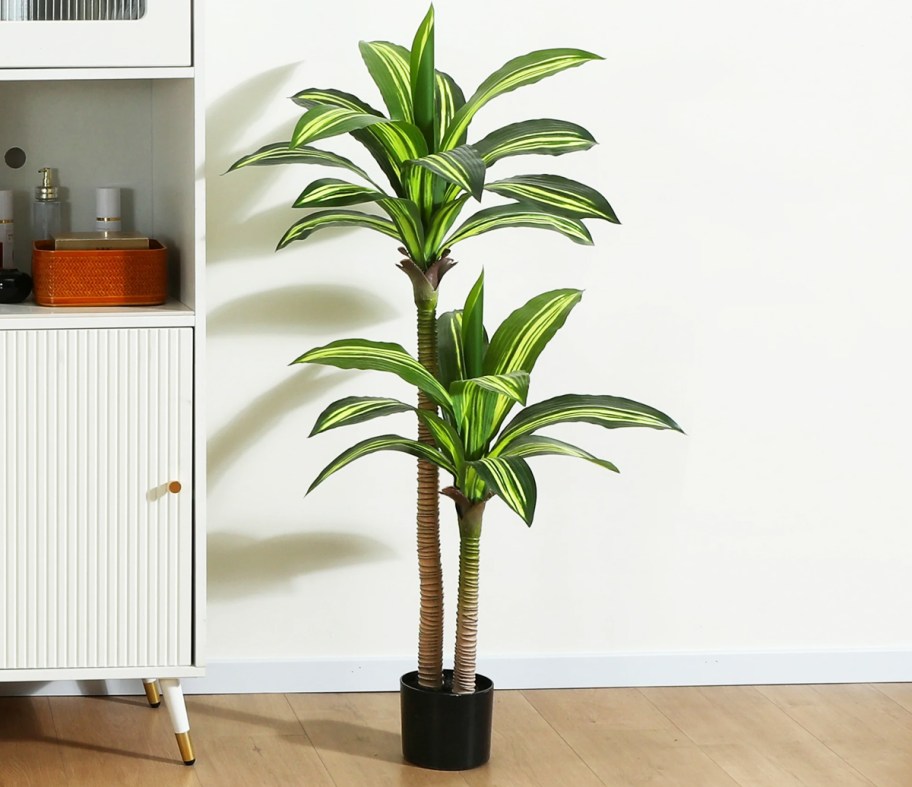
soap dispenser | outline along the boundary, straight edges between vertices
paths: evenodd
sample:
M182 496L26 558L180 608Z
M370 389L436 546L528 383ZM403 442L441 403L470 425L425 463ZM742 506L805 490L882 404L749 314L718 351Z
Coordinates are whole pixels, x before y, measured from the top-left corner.
M61 232L62 228L62 208L59 196L59 188L54 182L52 169L45 167L38 171L42 176L42 183L35 190L35 198L32 211L32 226L34 241L48 241Z

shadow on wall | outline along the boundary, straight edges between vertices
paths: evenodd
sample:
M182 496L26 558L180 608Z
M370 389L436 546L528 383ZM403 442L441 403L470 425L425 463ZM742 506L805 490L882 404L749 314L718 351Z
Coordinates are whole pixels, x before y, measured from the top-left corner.
M323 394L345 379L346 375L341 372L331 372L311 367L304 367L290 373L289 379L272 388L254 399L230 421L207 440L208 455L208 487L210 492L239 456L254 444L289 413L308 403L315 397Z
M333 532L311 532L284 535L261 540L234 533L212 533L208 538L208 596L216 600L230 600L279 589L287 585L297 576L345 566L388 560L395 556L394 551L379 541L363 536Z
M205 174L207 185L207 260L212 263L263 254L264 249L263 238L279 239L289 225L287 208L279 208L250 216L252 206L260 204L272 181L267 177L244 177L245 171L221 177L235 160L263 145L289 139L299 110L286 97L295 91L285 87L297 68L297 64L289 64L269 70L242 83L208 106L206 115L207 147ZM281 107L284 99L289 108L289 123L277 125L271 132L252 145L242 144L239 139L256 119Z
M210 337L233 334L278 334L287 335L317 332L351 330L376 325L394 318L395 312L388 302L366 291L338 285L300 285L251 294L229 302L212 310L207 317L207 331ZM301 353L309 349L309 345L300 347Z

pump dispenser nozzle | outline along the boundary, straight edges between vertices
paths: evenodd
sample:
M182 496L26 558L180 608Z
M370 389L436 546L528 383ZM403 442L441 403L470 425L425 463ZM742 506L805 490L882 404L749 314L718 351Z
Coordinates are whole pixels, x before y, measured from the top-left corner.
M53 183L53 169L46 167L37 170L42 176L42 183L35 190L35 199L41 201L52 201L58 199L58 186Z

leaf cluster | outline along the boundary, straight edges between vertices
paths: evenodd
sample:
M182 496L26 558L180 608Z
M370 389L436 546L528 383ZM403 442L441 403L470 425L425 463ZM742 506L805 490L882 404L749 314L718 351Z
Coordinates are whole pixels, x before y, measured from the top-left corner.
M358 176L364 183L324 177L309 183L293 203L294 207L315 209L288 229L278 243L279 249L330 226L353 226L367 228L397 239L421 270L425 270L457 242L494 230L509 227L529 227L553 230L580 244L593 243L583 220L593 218L619 222L608 201L594 189L569 178L548 174L523 175L487 182L488 169L506 157L530 154L560 155L590 148L596 141L582 126L563 120L532 119L509 124L470 144L466 141L473 117L493 98L600 57L579 49L544 49L511 59L483 81L469 99L451 76L435 68L433 6L416 33L410 49L387 41L360 42L360 54L386 106L386 115L354 95L335 89L310 88L297 92L291 99L305 110L287 141L269 144L235 162L230 169L293 163L315 164L344 169ZM342 156L312 144L347 133L363 146L386 177L387 186L376 183L361 166ZM481 201L484 191L506 198L507 203L480 209L453 229L468 200ZM373 203L381 214L352 208Z
M440 415L395 399L376 397L346 397L328 406L318 418L311 435L397 413L412 411L425 423L433 438L433 446L392 433L369 438L344 451L322 470L308 491L356 459L380 451L400 451L433 463L453 476L452 497L464 507L498 496L528 524L533 520L537 496L536 482L526 459L542 455L561 455L581 458L617 472L614 464L571 444L538 433L547 427L568 422L584 422L610 429L628 427L681 430L669 416L647 405L616 396L567 394L526 406L531 374L536 361L583 295L574 288L549 291L533 298L506 318L488 341L483 322L483 273L467 298L463 309L442 314L438 322L439 373L434 377L400 345L360 339L339 340L304 353L295 362L389 372L421 390L440 407ZM505 426L505 419L517 405L523 406Z

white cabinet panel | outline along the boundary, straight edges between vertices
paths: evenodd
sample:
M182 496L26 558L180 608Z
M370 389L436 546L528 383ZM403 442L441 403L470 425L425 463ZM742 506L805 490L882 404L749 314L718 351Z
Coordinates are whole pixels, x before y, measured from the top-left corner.
M183 67L192 65L192 4L189 0L31 0L0 0L0 68ZM137 9L135 14L128 10L131 6Z
M192 664L193 329L187 328L0 331L0 669L171 666ZM173 481L181 483L181 492L167 491Z

